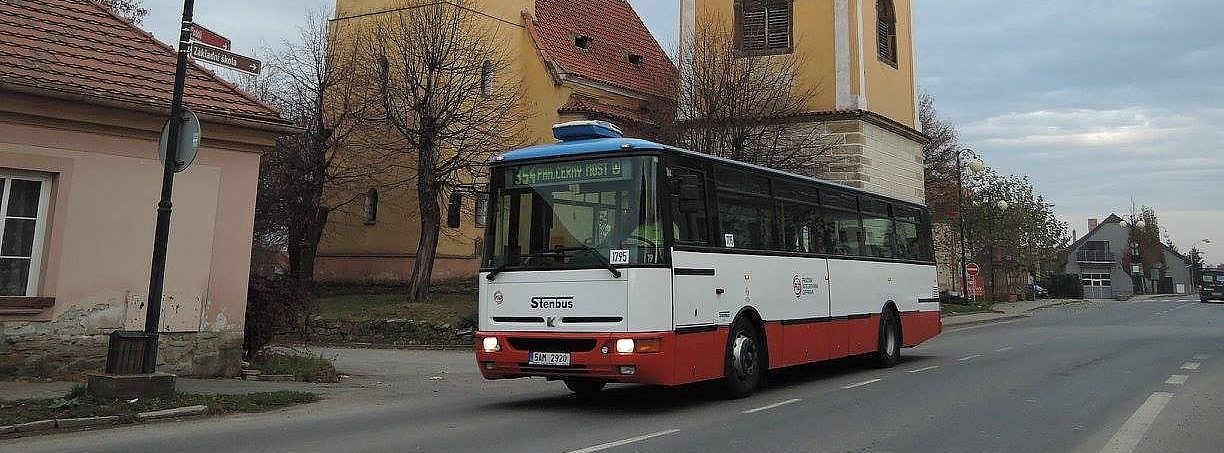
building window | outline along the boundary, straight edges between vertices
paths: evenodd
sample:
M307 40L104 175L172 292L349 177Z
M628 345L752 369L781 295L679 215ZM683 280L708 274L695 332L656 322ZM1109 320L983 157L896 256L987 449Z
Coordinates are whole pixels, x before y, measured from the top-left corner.
M894 67L898 67L897 30L895 8L892 0L877 0L877 15L878 19L877 23L878 53L880 60Z
M1099 273L1092 273L1090 274L1082 274L1082 281L1084 287L1112 287L1111 274L1105 273L1097 274Z
M51 179L45 175L10 172L0 170L0 296L30 297L36 295L40 273L42 249L47 226Z
M481 84L480 89L483 96L487 98L493 96L494 82L494 65L492 60L484 60L481 69Z
M476 226L481 228L486 227L488 223L489 197L487 193L478 193L475 198L474 215L474 221Z
M740 50L747 54L771 54L790 53L793 49L793 1L773 0L744 0L737 3L737 34Z
M364 223L367 225L372 225L377 224L379 204L379 191L375 188L370 188L365 197L363 208L363 213Z

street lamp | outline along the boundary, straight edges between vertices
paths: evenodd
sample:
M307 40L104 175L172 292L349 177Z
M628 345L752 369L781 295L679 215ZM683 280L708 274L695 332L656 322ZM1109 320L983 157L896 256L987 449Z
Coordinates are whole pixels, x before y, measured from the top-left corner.
M958 173L958 189L957 194L960 241L959 265L961 272L961 298L963 302L968 296L967 278L968 274L966 267L967 263L966 254L966 230L964 212L964 196L965 176L964 172L966 164L963 160L965 153L974 154L973 149L964 148L957 151L956 158ZM985 170L985 162L975 157L967 163L969 171L974 175L981 175Z
M1195 249L1200 244L1213 244L1210 239L1205 238L1196 242L1190 246L1187 253L1191 254L1188 258L1186 265L1190 279L1188 290L1192 296L1199 287L1201 277L1195 274L1198 270L1193 261L1196 254L1201 260L1202 252Z
M990 274L991 280L991 298L997 302L997 283L996 279L997 271L997 266L995 261L998 245L994 237L992 235L990 252L991 270ZM999 211L998 218L999 227L996 231L1002 230L1003 225L1004 215L1011 205L1005 200L999 200L992 205ZM996 216L990 216L993 218Z

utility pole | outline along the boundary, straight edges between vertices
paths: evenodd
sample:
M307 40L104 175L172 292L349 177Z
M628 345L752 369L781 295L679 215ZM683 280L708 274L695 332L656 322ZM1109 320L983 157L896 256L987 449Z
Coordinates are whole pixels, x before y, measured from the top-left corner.
M190 53L194 0L185 0L184 4L171 109L166 156L164 163L160 200L158 204L145 325L145 332L148 336L144 351L143 367L142 372L148 374L156 372L161 306L163 295L171 216L174 176L180 150L180 133L184 118L183 100Z

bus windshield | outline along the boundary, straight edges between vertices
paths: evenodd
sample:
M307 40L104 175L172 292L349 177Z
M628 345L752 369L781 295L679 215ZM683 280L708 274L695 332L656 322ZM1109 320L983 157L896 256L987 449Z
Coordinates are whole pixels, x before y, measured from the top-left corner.
M543 269L577 269L659 264L664 262L662 229L656 184L657 157L622 157L528 164L499 168L493 178L494 211L491 224L492 234L486 266L510 270Z

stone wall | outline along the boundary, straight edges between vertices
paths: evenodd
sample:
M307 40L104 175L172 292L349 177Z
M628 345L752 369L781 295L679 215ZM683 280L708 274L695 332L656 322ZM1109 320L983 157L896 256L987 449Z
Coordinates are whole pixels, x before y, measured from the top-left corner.
M830 165L825 177L855 187L917 203L925 204L922 145L899 134L862 120L855 119L824 122L828 131L838 137L841 144L835 151L837 161Z
M56 378L69 377L85 372L104 371L109 333L123 327L124 306L97 305L88 309L74 307L62 313L53 321L0 321L0 379L16 377L39 377ZM160 339L158 370L184 376L203 377L233 377L240 373L242 350L242 332L200 332L162 333Z

